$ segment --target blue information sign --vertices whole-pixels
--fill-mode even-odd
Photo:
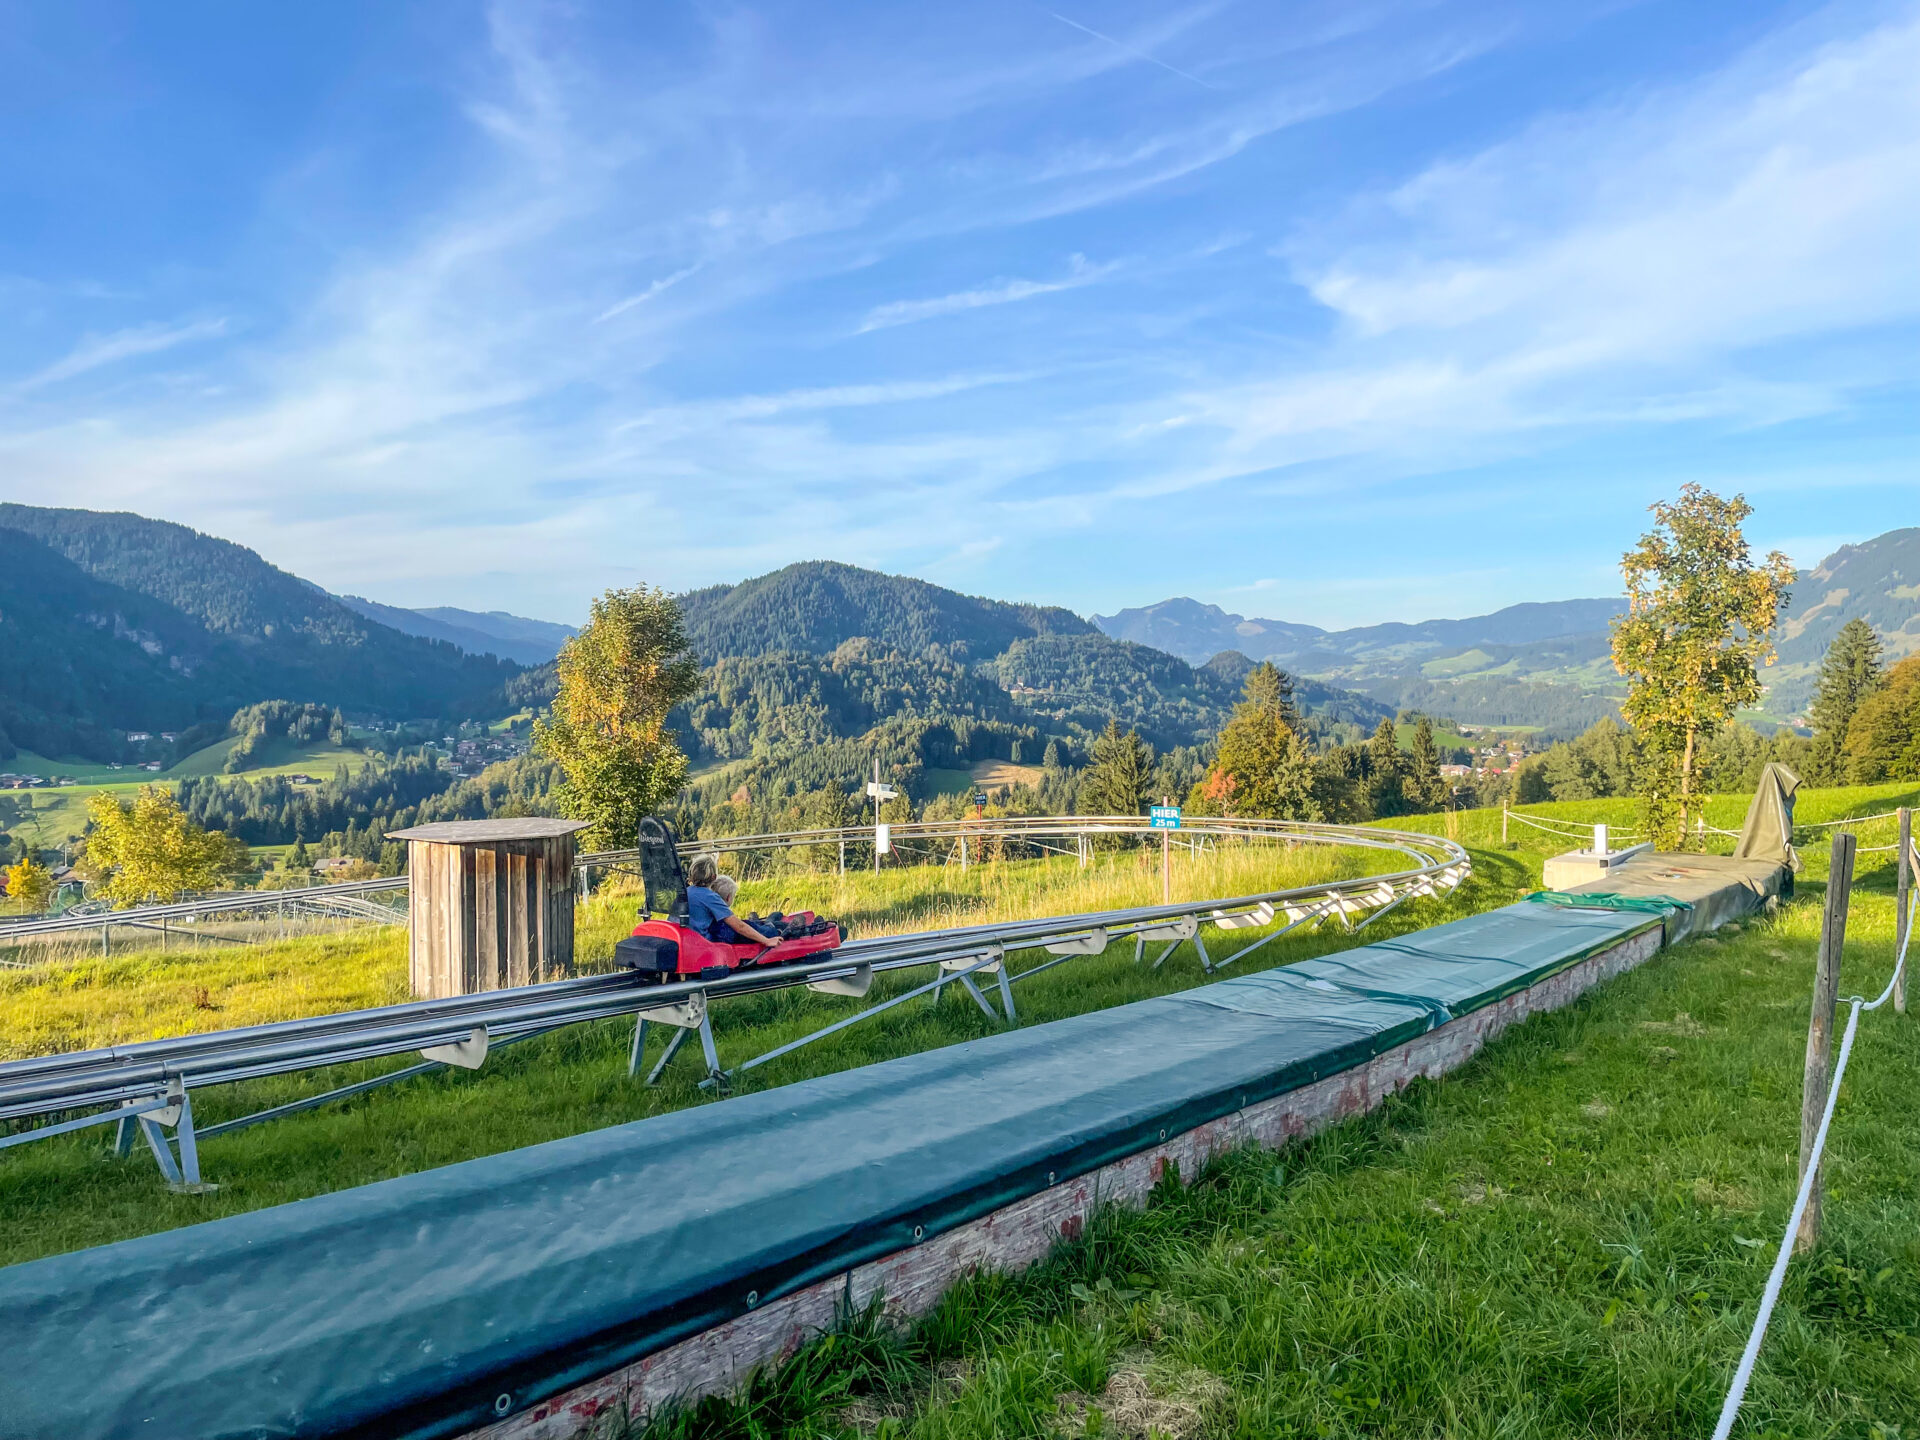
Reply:
[[[1158,805],[1150,807],[1150,828],[1177,829],[1181,827],[1181,810],[1179,806]]]

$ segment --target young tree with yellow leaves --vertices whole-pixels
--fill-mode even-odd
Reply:
[[[0,881],[4,882],[5,898],[10,907],[17,907],[24,913],[43,911],[51,899],[55,888],[51,872],[36,861],[31,853],[19,862],[0,870]]]
[[[1686,484],[1677,503],[1652,506],[1657,523],[1621,561],[1630,609],[1613,627],[1612,652],[1617,671],[1628,677],[1629,692],[1622,708],[1641,746],[1640,788],[1649,832],[1662,849],[1680,848],[1696,808],[1696,785],[1703,742],[1762,693],[1755,665],[1774,661],[1772,635],[1795,573],[1786,556],[1776,551],[1755,565],[1741,526],[1752,510],[1741,495],[1726,500],[1696,484]]]
[[[634,845],[638,822],[673,796],[685,781],[688,763],[666,722],[671,709],[698,691],[699,667],[688,646],[679,607],[667,592],[643,585],[632,589],[611,590],[593,602],[589,623],[562,648],[557,660],[558,689],[549,717],[534,722],[534,747],[560,765],[566,779],[556,793],[565,814],[591,823],[582,841],[590,846],[611,849]]]
[[[91,829],[86,838],[85,867],[95,875],[99,893],[121,907],[171,901],[185,891],[214,889],[248,867],[248,847],[237,838],[198,827],[184,812],[172,793],[151,785],[143,786],[128,804],[112,793],[98,794],[87,803]]]

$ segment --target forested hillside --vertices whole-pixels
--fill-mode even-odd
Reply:
[[[134,516],[0,504],[0,674],[0,759],[22,746],[43,754],[124,759],[126,730],[181,730],[269,698],[317,703],[363,715],[420,718],[498,713],[515,666],[400,633],[355,614],[315,587],[268,564],[251,550],[174,524]]]
[[[803,562],[736,585],[700,589],[679,597],[691,642],[703,661],[789,650],[825,655],[854,637],[867,637],[911,655],[938,644],[976,661],[1000,654],[1017,640],[1043,634],[1090,634],[1095,628],[1068,610],[970,597],[916,579],[886,575],[834,562]]]

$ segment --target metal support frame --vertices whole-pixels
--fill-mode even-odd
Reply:
[[[645,1084],[652,1087],[691,1033],[698,1033],[707,1067],[703,1088],[724,1082],[726,1075],[720,1064],[711,1026],[706,992],[697,990],[681,1001],[638,1011],[628,1067],[629,1078],[637,1073],[643,1056],[648,1022],[676,1029],[676,1033],[646,1078]]]
[[[169,1189],[180,1194],[208,1193],[219,1188],[202,1180],[197,1151],[197,1139],[187,1087],[181,1076],[170,1079],[164,1098],[157,1103],[130,1106],[89,1119],[119,1119],[115,1150],[122,1158],[131,1150],[134,1126],[144,1138]],[[164,1131],[169,1126],[175,1131],[171,1140]],[[173,1146],[179,1147],[177,1161]]]

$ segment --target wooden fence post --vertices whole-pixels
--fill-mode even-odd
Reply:
[[[1912,902],[1911,893],[1913,888],[1912,811],[1902,806],[1898,811],[1898,857],[1895,942],[1897,947],[1901,936],[1905,934]],[[1907,1007],[1907,973],[1903,968],[1896,981],[1893,1003],[1896,1012],[1905,1014]]]
[[[1826,1106],[1831,1079],[1834,1026],[1857,838],[1845,830],[1833,835],[1830,867],[1818,956],[1804,1074],[1798,1178],[1804,1181],[1814,1141]],[[1797,1254],[1809,1251],[1818,1243],[1821,1226],[1823,1179],[1817,1175],[1794,1242]]]

